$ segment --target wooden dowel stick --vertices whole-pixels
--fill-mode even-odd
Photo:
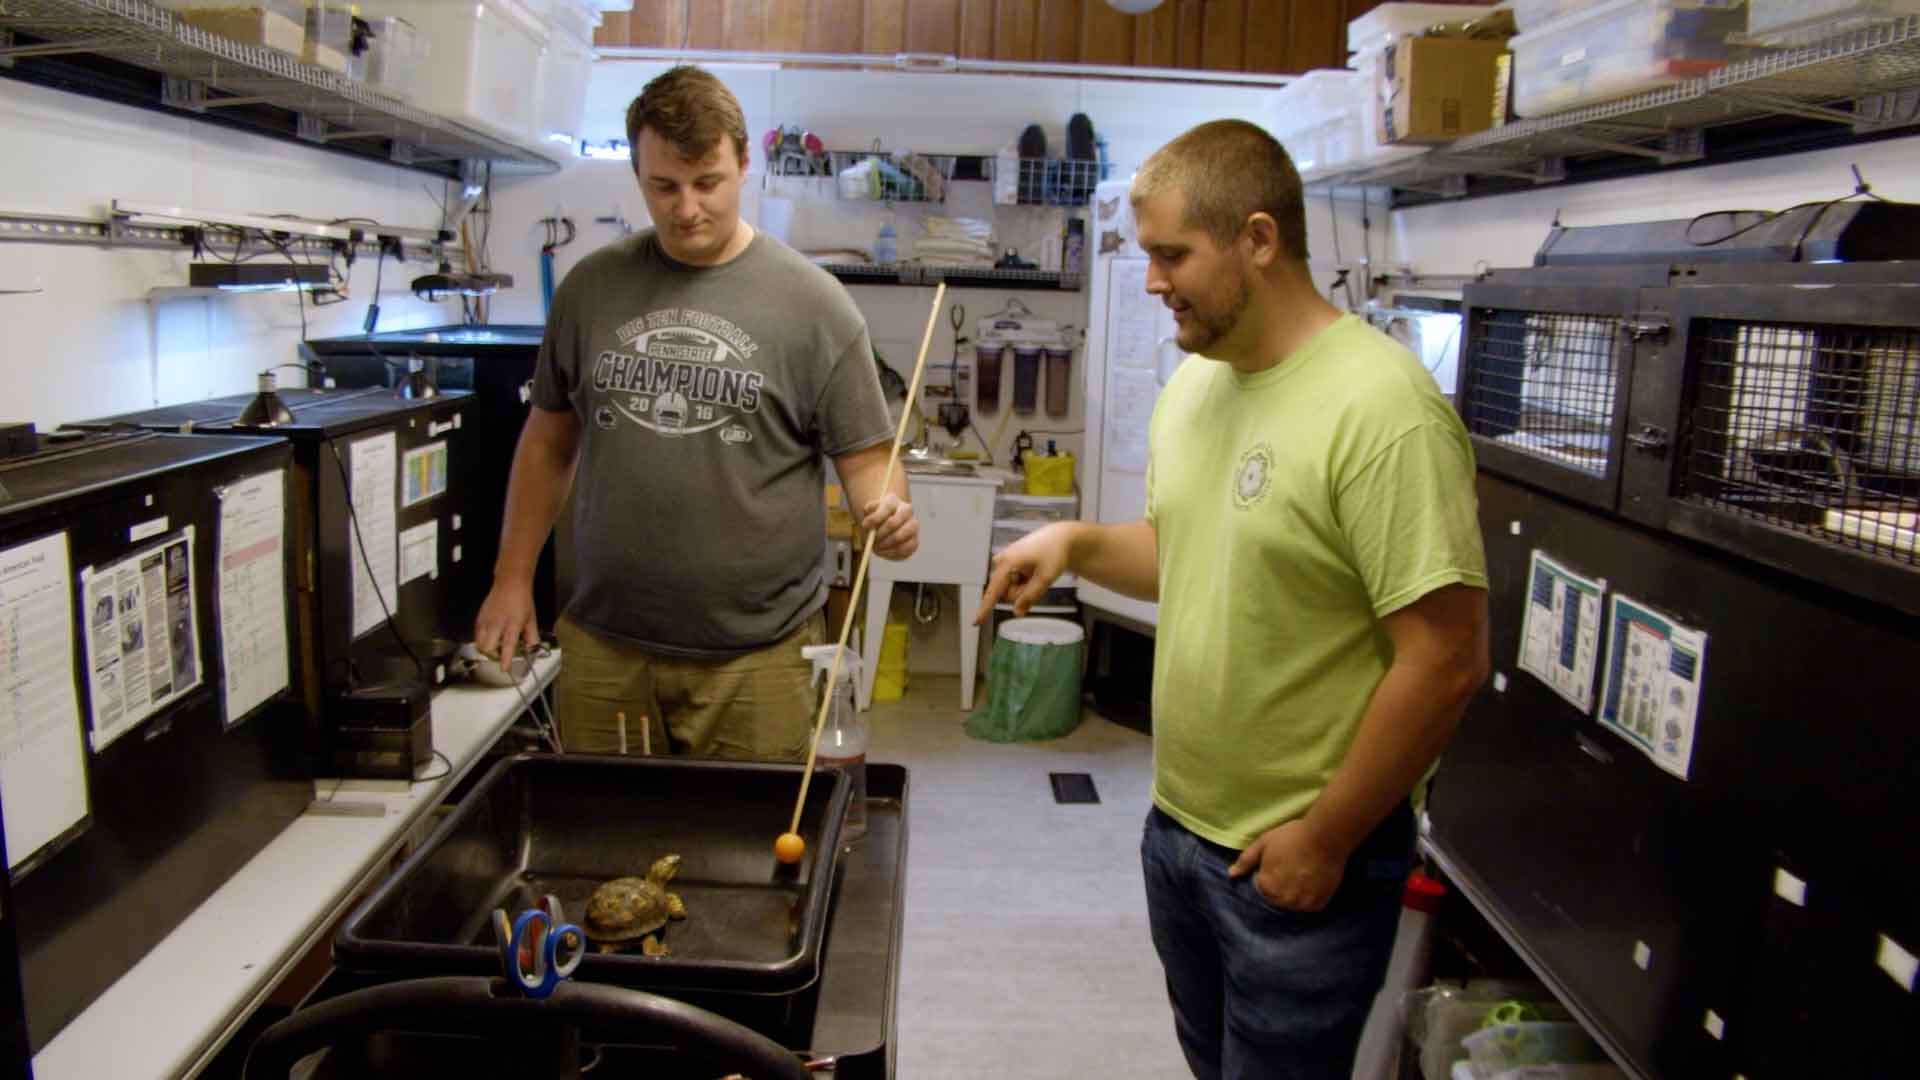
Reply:
[[[841,662],[856,612],[856,604],[849,602],[839,637],[825,692],[810,742],[806,764],[788,832],[797,834],[806,796],[815,765],[818,742],[830,709],[840,672]],[[905,406],[890,450],[881,488],[882,498],[890,490],[891,480],[915,406],[915,402],[932,336],[944,298],[945,282],[937,286],[923,339],[912,375],[908,382]],[[866,578],[877,532],[868,531],[849,596],[857,599]]]

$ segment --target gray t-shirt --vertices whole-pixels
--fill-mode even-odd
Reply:
[[[740,256],[718,267],[696,267],[671,260],[650,229],[598,250],[576,265],[555,294],[534,382],[533,403],[544,410],[576,412],[582,423],[582,442],[574,496],[575,589],[567,614],[591,630],[668,654],[702,658],[735,656],[786,638],[824,604],[824,455],[835,456],[883,442],[892,434],[863,318],[839,282],[782,243],[758,233]]]

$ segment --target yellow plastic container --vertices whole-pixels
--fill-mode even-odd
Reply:
[[[1028,450],[1021,456],[1025,475],[1025,494],[1043,496],[1063,496],[1073,494],[1074,472],[1074,457],[1069,453],[1050,456],[1040,456]]]
[[[907,661],[909,629],[905,623],[889,623],[885,628],[874,680],[873,701],[895,701],[902,699],[907,683]]]

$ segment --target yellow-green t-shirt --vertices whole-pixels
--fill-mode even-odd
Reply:
[[[1355,317],[1347,314],[1276,366],[1248,377],[1222,362],[1189,356],[1166,387],[1151,420],[1147,512],[1157,534],[1160,591],[1153,690],[1156,805],[1196,834],[1227,847],[1244,848],[1265,830],[1305,813],[1337,769],[1393,653],[1378,619],[1449,583],[1486,586],[1484,556],[1477,522],[1472,449],[1462,423],[1413,354]]]

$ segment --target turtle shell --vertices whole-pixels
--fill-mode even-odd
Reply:
[[[667,890],[654,881],[643,877],[621,877],[607,882],[596,889],[588,900],[586,911],[587,932],[596,940],[614,942],[633,940],[660,929],[669,919],[669,904]]]

